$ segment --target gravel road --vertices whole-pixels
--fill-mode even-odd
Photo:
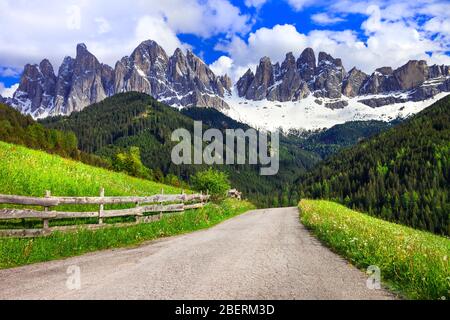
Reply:
[[[56,261],[0,271],[0,299],[391,299],[396,298],[385,290],[369,290],[366,286],[367,276],[319,243],[299,222],[297,207],[253,211],[227,221],[211,229],[151,242],[136,248],[103,251],[61,261]],[[81,287],[77,289],[76,273],[80,271]]]

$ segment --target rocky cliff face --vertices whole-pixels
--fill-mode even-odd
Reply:
[[[341,59],[335,58],[324,52],[319,53],[317,63],[313,49],[307,47],[296,61],[292,53],[288,53],[282,65],[272,63],[268,57],[262,58],[255,74],[249,69],[236,84],[238,96],[251,100],[290,101],[298,101],[312,94],[317,98],[326,100],[324,105],[331,109],[344,108],[348,105],[347,99],[356,97],[358,101],[375,108],[389,104],[411,101],[421,101],[432,97],[441,92],[448,92],[450,81],[450,66],[428,66],[425,61],[410,61],[403,66],[395,70],[389,67],[378,68],[373,74],[369,75],[355,68],[346,73]],[[382,95],[381,97],[373,95]]]
[[[39,114],[43,113],[48,109],[53,108],[53,101],[52,97],[55,95],[56,85],[56,78],[52,66],[48,60],[44,60],[38,65],[32,65],[28,64],[26,65],[18,88],[14,95],[12,100],[16,100],[22,102],[19,109],[21,112],[28,113],[34,113]]]
[[[122,58],[113,68],[100,62],[82,43],[77,46],[75,58],[65,57],[56,75],[50,62],[45,59],[38,65],[26,65],[17,90],[12,98],[0,98],[0,100],[36,117],[61,114],[66,115],[118,93],[133,91],[146,93],[161,101],[174,106],[189,107],[194,106],[215,108],[221,110],[229,108],[224,98],[231,93],[232,83],[228,76],[216,76],[204,62],[190,51],[184,52],[178,48],[171,57],[156,42],[149,40],[142,43],[128,56]],[[436,65],[430,66],[424,61],[411,61],[395,70],[389,67],[378,68],[370,76],[354,67],[347,73],[341,60],[323,52],[319,53],[317,58],[312,48],[306,48],[297,59],[292,53],[288,53],[283,62],[273,64],[269,57],[262,58],[254,73],[250,69],[236,82],[236,90],[239,97],[257,101],[264,100],[284,102],[301,100],[310,95],[314,96],[317,102],[331,109],[345,108],[348,104],[348,99],[355,99],[374,108],[390,104],[411,101],[420,101],[434,97],[437,93],[450,91],[450,66]]]
[[[75,58],[67,57],[63,60],[56,76],[49,60],[44,60],[38,65],[26,65],[23,72],[18,90],[11,99],[7,99],[8,103],[23,112],[38,117],[61,114],[66,115],[84,108],[117,93],[133,91],[146,93],[169,104],[187,107],[192,106],[222,108],[229,108],[222,98],[231,91],[231,79],[227,76],[216,76],[202,60],[189,51],[185,54],[178,48],[171,58],[155,41],[145,41],[136,48],[131,55],[123,58],[117,62],[114,69],[107,65],[100,63],[84,44],[78,44]]]
[[[343,82],[342,85],[342,92],[345,96],[350,97],[354,97],[358,95],[362,86],[366,82],[369,77],[368,75],[361,71],[356,68],[352,68],[349,72],[345,77]]]

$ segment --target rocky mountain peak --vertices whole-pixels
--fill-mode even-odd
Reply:
[[[426,61],[422,60],[418,61],[419,60],[412,60],[408,62],[408,63],[394,71],[394,76],[398,82],[400,89],[405,90],[412,89],[422,84],[428,79],[429,69]]]
[[[246,95],[247,99],[258,100],[262,100],[266,98],[268,89],[274,84],[274,79],[275,77],[274,72],[274,68],[269,57],[262,57],[256,71],[255,76],[252,82],[247,91]]]
[[[101,101],[106,98],[117,93],[135,91],[149,94],[155,98],[172,105],[186,106],[212,107],[220,109],[229,107],[222,99],[226,92],[231,92],[231,79],[226,75],[218,77],[210,69],[200,58],[190,51],[185,55],[181,49],[177,49],[170,58],[163,49],[156,41],[148,40],[139,44],[130,56],[125,56],[115,64],[115,69],[101,62],[90,52],[85,44],[78,44],[76,48],[76,58],[65,57],[56,76],[50,62],[45,59],[38,65],[29,64],[25,66],[19,87],[13,98],[8,100],[9,104],[26,113],[31,114],[36,117],[41,117],[46,115],[69,114],[74,111],[79,111],[91,104]]]
[[[56,78],[53,67],[49,60],[45,59],[40,62],[39,67],[40,70],[44,76],[45,77],[47,77]]]
[[[239,96],[241,97],[245,96],[249,88],[253,82],[255,77],[255,76],[252,70],[250,69],[249,68],[246,72],[239,80],[236,84],[237,91]]]
[[[380,67],[382,68],[377,68],[375,71],[375,73],[380,73],[382,75],[391,75],[393,74],[393,70],[392,67]]]
[[[297,67],[300,73],[301,78],[305,81],[310,83],[313,79],[315,73],[316,65],[316,57],[313,49],[311,48],[306,48],[301,54],[297,61]]]
[[[358,95],[360,90],[362,86],[367,80],[369,76],[365,73],[355,67],[349,71],[349,72],[344,79],[342,86],[342,92],[345,96],[350,97],[354,97]]]
[[[76,47],[76,51],[77,55],[82,55],[86,52],[88,52],[86,44],[82,43],[78,43]]]
[[[39,114],[43,113],[45,109],[52,106],[53,102],[50,97],[54,96],[56,87],[56,77],[51,64],[48,60],[44,59],[39,65],[35,64],[27,64],[25,67],[20,80],[19,86],[12,99],[13,102],[26,101],[26,103],[17,106],[19,110],[25,113],[29,113],[33,112]]]
[[[339,58],[336,59],[334,58],[329,54],[324,52],[320,52],[319,54],[318,61],[319,66],[330,65],[330,64],[335,66],[338,67],[343,67],[342,60]]]
[[[325,52],[319,52],[317,67],[314,51],[307,47],[296,61],[296,69],[292,68],[295,58],[289,52],[282,64],[277,63],[272,65],[268,57],[262,58],[254,76],[250,69],[238,81],[236,87],[239,96],[252,100],[295,101],[303,98],[312,93],[316,98],[332,99],[324,105],[339,108],[347,107],[348,103],[342,96],[352,98],[367,95],[392,95],[401,92],[405,93],[402,98],[388,97],[375,97],[361,98],[359,101],[372,107],[376,107],[394,103],[401,103],[407,101],[418,101],[430,98],[443,91],[450,91],[450,66],[427,66],[426,61],[413,60],[394,70],[390,67],[377,68],[373,74],[369,75],[354,67],[347,73],[340,58],[336,58]]]
[[[144,69],[150,68],[153,64],[154,65],[159,59],[163,64],[168,62],[168,56],[164,49],[157,43],[151,40],[147,40],[139,44],[139,46],[132,52],[131,58],[135,64],[145,68]]]
[[[286,73],[291,72],[295,72],[296,70],[297,65],[296,64],[296,59],[292,52],[290,52],[286,54],[286,58],[285,59],[281,65],[281,74],[283,77]]]
[[[282,68],[283,66],[295,66],[296,64],[296,59],[292,52],[288,52],[290,53],[287,53],[284,61],[282,64]]]
[[[298,68],[303,68],[301,67],[306,66],[313,69],[316,67],[316,57],[313,49],[311,48],[306,48],[301,54],[298,60],[297,61]]]

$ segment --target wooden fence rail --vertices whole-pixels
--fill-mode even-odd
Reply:
[[[40,211],[35,209],[18,209],[16,208],[0,209],[0,220],[31,219],[39,219],[43,221],[43,225],[42,229],[24,229],[0,230],[0,237],[32,237],[51,234],[54,231],[78,229],[81,225],[71,226],[67,226],[49,227],[49,220],[92,218],[98,219],[98,224],[86,224],[81,226],[93,229],[104,227],[123,225],[130,225],[138,223],[145,223],[160,220],[165,213],[173,213],[182,212],[186,210],[202,208],[209,199],[209,195],[199,194],[165,194],[163,189],[159,195],[141,197],[135,196],[125,196],[121,197],[117,196],[109,197],[104,196],[104,190],[102,187],[99,197],[53,197],[48,190],[44,198],[9,195],[0,195],[0,204],[32,206],[39,206],[44,207],[44,211]],[[51,208],[60,205],[99,205],[98,211],[90,212],[67,212],[51,210]],[[117,217],[135,217],[135,223],[119,224],[108,224],[104,223],[104,218],[115,218]],[[134,208],[112,210],[105,210],[104,206],[114,204],[133,204]],[[154,215],[154,213],[159,213],[159,215]]]

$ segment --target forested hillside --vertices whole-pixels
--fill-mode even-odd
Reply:
[[[307,150],[318,153],[322,158],[326,158],[338,152],[343,148],[352,146],[364,140],[389,129],[398,124],[400,121],[389,122],[370,120],[372,121],[354,121],[334,126],[331,128],[317,133],[313,133],[300,143],[301,147]]]
[[[118,94],[68,117],[47,118],[41,122],[47,127],[67,131],[73,131],[77,136],[80,150],[92,153],[114,160],[118,153],[125,152],[132,147],[139,147],[143,164],[152,170],[152,179],[157,181],[172,180],[171,184],[176,184],[178,179],[189,182],[190,178],[195,172],[205,170],[207,166],[191,165],[178,166],[173,164],[171,160],[171,150],[176,143],[171,142],[171,133],[178,128],[184,128],[193,133],[194,120],[203,120],[206,128],[210,126],[223,130],[227,128],[249,128],[211,109],[192,109],[183,113],[173,108],[158,102],[148,95],[136,93]],[[312,152],[301,150],[297,144],[287,143],[286,138],[282,138],[280,149],[280,171],[277,176],[267,177],[260,176],[258,166],[248,165],[220,166],[219,169],[228,173],[234,187],[238,188],[248,197],[261,206],[295,205],[298,201],[299,197],[295,190],[291,190],[295,177],[309,169],[320,160],[319,156]]]
[[[46,128],[32,119],[31,116],[23,116],[20,112],[9,106],[0,103],[0,140],[7,142],[26,146],[30,148],[42,150],[51,153],[81,161],[90,164],[107,168],[109,164],[100,158],[79,150],[77,146],[78,143],[77,138],[73,132]]]
[[[412,118],[394,128],[344,151],[323,162],[311,172],[302,176],[298,181],[301,197],[334,199],[350,207],[362,210],[378,217],[440,234],[450,235],[449,215],[450,211],[449,190],[450,176],[450,97],[446,97]]]

